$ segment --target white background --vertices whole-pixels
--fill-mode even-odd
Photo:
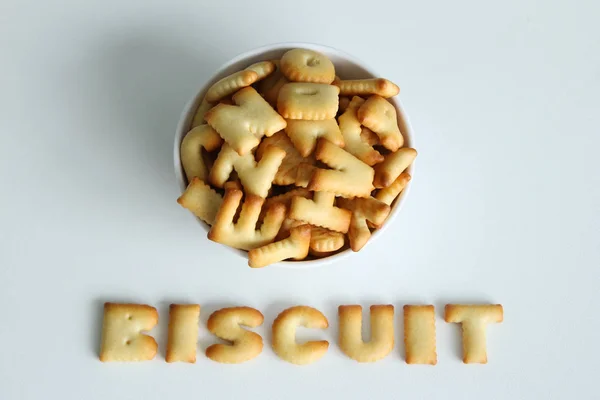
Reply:
[[[173,399],[177,398],[338,399],[454,398],[459,399],[598,399],[599,318],[600,248],[600,52],[599,3],[595,1],[520,1],[303,1],[287,7],[284,1],[4,0],[0,5],[0,399]],[[249,48],[280,41],[309,41],[337,47],[352,54],[401,86],[401,99],[413,122],[419,156],[413,187],[402,212],[384,236],[344,262],[314,270],[249,269],[239,258],[206,239],[193,218],[175,202],[178,194],[172,166],[172,143],[175,126],[185,103],[222,62]],[[130,301],[158,306],[161,322],[152,332],[161,345],[155,361],[135,364],[101,364],[97,358],[104,301]],[[336,345],[338,304],[395,304],[397,346],[388,359],[366,366],[346,358]],[[262,356],[242,366],[219,365],[203,357],[204,348],[213,341],[204,328],[208,314],[222,306],[251,305],[265,313],[265,325],[256,330],[266,339]],[[273,355],[268,332],[276,314],[294,303],[319,307],[331,321],[328,331],[303,331],[300,338],[325,338],[333,344],[323,360],[303,368],[287,364]],[[488,302],[504,304],[505,322],[488,327],[488,365],[462,365],[459,326],[442,322],[443,305],[450,302]],[[436,305],[438,366],[408,366],[403,360],[401,306],[410,302]],[[169,365],[163,359],[168,303],[194,302],[202,305],[198,363]]]

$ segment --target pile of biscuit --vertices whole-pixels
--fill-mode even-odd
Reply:
[[[400,93],[397,85],[385,79],[343,80],[336,76],[334,64],[323,54],[307,49],[293,49],[285,53],[281,59],[255,63],[216,82],[207,91],[181,144],[181,161],[189,185],[177,202],[210,226],[208,239],[234,248],[248,251],[249,265],[254,268],[266,266],[283,260],[327,257],[348,247],[358,252],[369,239],[373,231],[384,224],[394,202],[411,178],[406,171],[417,155],[416,149],[406,147],[397,120],[396,109],[387,99]]]

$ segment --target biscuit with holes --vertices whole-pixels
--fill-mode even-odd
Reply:
[[[364,101],[361,97],[354,96],[351,101],[345,112],[339,118],[339,126],[345,145],[344,150],[350,153],[368,165],[372,166],[384,160],[384,157],[376,150],[362,139],[362,129],[361,124],[357,118],[357,111]]]
[[[286,127],[286,121],[251,87],[247,87],[234,94],[232,98],[236,105],[219,104],[205,113],[205,119],[233,149],[241,155],[246,155],[260,143],[260,139],[264,136],[271,136]]]
[[[281,58],[280,65],[282,73],[291,81],[321,83],[328,84],[332,83],[335,78],[335,68],[332,62],[325,55],[315,51],[306,49],[293,49],[286,52]]]
[[[331,192],[315,192],[312,200],[301,197],[296,197],[292,199],[291,205],[289,213],[289,218],[305,222],[312,225],[329,229],[338,232],[347,233],[349,227],[352,214],[349,210],[339,208],[335,206],[335,194]]]
[[[214,224],[215,218],[223,201],[223,198],[207,184],[199,178],[193,178],[182,195],[176,200],[179,204],[193,213],[198,218],[210,225]]]
[[[399,129],[395,107],[388,101],[379,95],[374,95],[369,97],[359,109],[357,114],[359,122],[377,134],[383,146],[391,151],[395,151],[402,147],[404,143],[404,139]]]
[[[221,149],[217,158],[209,174],[209,182],[218,187],[222,187],[230,176],[234,168],[247,194],[266,198],[273,181],[283,160],[286,156],[286,152],[281,148],[274,146],[268,146],[262,153],[262,158],[257,163],[252,152],[241,157],[229,144],[224,144]]]
[[[263,342],[262,337],[258,334],[247,330],[241,327],[244,326],[254,328],[262,325],[264,318],[262,312],[250,307],[232,307],[218,310],[211,314],[207,322],[207,327],[210,332],[219,338],[230,342],[232,344],[214,344],[208,347],[205,353],[208,358],[214,361],[221,363],[236,364],[248,361],[256,357],[262,352],[263,346]]]
[[[339,89],[337,86],[315,83],[294,83],[286,83],[280,90],[277,102],[277,109],[280,115],[287,119],[306,120],[323,120],[335,118],[338,108],[338,97]]]
[[[370,197],[373,187],[374,169],[348,152],[325,139],[321,138],[318,143],[315,153],[315,158],[333,169],[323,169],[317,168],[312,172],[310,180],[307,186],[308,190],[333,192],[337,195],[345,197]]]
[[[248,254],[249,260],[248,265],[253,268],[260,268],[288,259],[301,260],[307,257],[310,242],[311,228],[308,224],[291,228],[289,237],[285,239],[264,245],[261,247],[250,250]]]
[[[171,304],[169,311],[169,319],[167,349],[165,359],[167,363],[179,362],[196,363],[196,355],[199,325],[200,306],[196,304]]]
[[[99,358],[101,362],[132,361],[144,361],[153,359],[156,355],[158,346],[156,341],[153,337],[140,333],[144,331],[149,331],[158,324],[158,314],[155,308],[147,305],[131,304],[119,304],[107,302],[104,306],[104,314],[101,347]]]
[[[261,160],[264,154],[270,146],[275,146],[285,151],[285,155],[272,181],[277,185],[290,185],[295,183],[298,168],[301,163],[309,163],[314,164],[314,159],[308,159],[304,157],[299,153],[286,134],[282,130],[269,138],[264,138],[258,147],[256,153],[257,160]]]
[[[311,231],[310,250],[320,254],[335,252],[344,246],[345,242],[345,236],[343,233],[316,226],[312,226]]]
[[[434,306],[430,305],[405,305],[403,309],[404,311],[404,330],[405,356],[407,364],[428,364],[433,365],[437,364],[435,315]]]
[[[238,249],[247,250],[263,246],[273,241],[279,231],[286,214],[286,207],[279,203],[274,204],[266,213],[262,224],[257,231],[256,227],[264,200],[264,198],[247,194],[236,223],[233,222],[240,203],[244,194],[241,190],[233,187],[226,187],[223,203],[216,216],[215,221],[208,234],[210,240]]]
[[[408,183],[411,179],[411,175],[404,171],[391,185],[385,188],[381,189],[376,193],[374,197],[379,200],[391,206],[393,202],[404,189]]]
[[[338,307],[339,323],[339,343],[340,347],[345,354],[352,359],[358,362],[364,363],[369,362],[375,362],[384,358],[394,349],[394,307],[391,305],[374,305],[370,307],[370,312],[371,340],[365,343],[362,338],[362,307],[358,305],[343,305]]]
[[[205,124],[205,116],[206,112],[212,108],[213,104],[209,103],[204,97],[194,115],[190,129],[192,129],[203,124]]]
[[[213,84],[208,90],[205,97],[208,102],[213,103],[217,102],[223,98],[237,91],[242,88],[248,87],[258,80],[258,73],[251,70],[241,70],[223,78]]]
[[[356,252],[363,248],[371,236],[371,232],[368,226],[367,222],[371,222],[375,226],[381,226],[388,216],[391,210],[390,206],[372,197],[367,198],[362,198],[348,199],[338,198],[338,205],[352,212],[352,217],[349,228],[348,235],[351,249]]]
[[[347,96],[361,96],[378,95],[384,98],[396,96],[400,91],[399,87],[389,80],[381,78],[374,78],[372,79],[340,80],[335,81],[332,83],[340,88],[340,95]]]
[[[302,344],[296,343],[296,330],[298,326],[313,329],[326,329],[329,325],[327,319],[319,310],[306,306],[296,306],[287,309],[280,313],[273,322],[272,331],[272,345],[275,352],[280,358],[288,362],[299,365],[304,365],[312,363],[318,360],[325,355],[329,347],[329,343],[325,340],[315,341],[308,341]]]
[[[340,147],[344,147],[344,139],[340,131],[338,124],[335,119],[328,119],[326,120],[309,121],[307,120],[288,120],[285,132],[299,153],[304,157],[308,157],[315,149],[318,139],[322,137]]]
[[[180,148],[181,160],[188,182],[197,177],[206,182],[208,171],[202,156],[202,150],[209,152],[217,150],[222,145],[223,141],[217,132],[213,128],[206,124],[202,124],[194,128],[188,132],[182,141]]]
[[[487,364],[486,336],[486,325],[489,323],[501,323],[503,320],[503,308],[501,304],[487,305],[465,305],[449,304],[445,306],[445,321],[451,323],[460,323],[462,327],[463,359],[464,364],[474,363]]]
[[[417,156],[417,151],[412,148],[402,148],[395,152],[384,156],[384,161],[374,167],[375,171],[374,181],[373,181],[376,188],[386,188],[393,184],[396,179],[411,165]]]

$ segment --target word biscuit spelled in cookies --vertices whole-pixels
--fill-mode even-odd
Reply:
[[[221,339],[231,342],[231,345],[219,344],[214,344],[208,347],[205,352],[207,357],[214,361],[222,363],[235,364],[246,362],[256,357],[262,352],[263,346],[263,342],[261,336],[253,332],[243,329],[241,325],[253,328],[262,325],[264,318],[261,312],[251,307],[232,307],[218,310],[211,314],[208,320],[207,325],[209,331]]]
[[[371,335],[371,340],[366,344],[362,338],[362,307],[358,305],[346,305],[339,307],[338,311],[339,317],[339,345],[343,352],[349,357],[359,362],[374,362],[384,358],[394,349],[394,330],[393,326],[394,316],[394,307],[391,305],[374,305],[370,307]]]

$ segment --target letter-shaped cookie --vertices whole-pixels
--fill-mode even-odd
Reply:
[[[404,139],[399,129],[395,107],[385,99],[377,95],[372,95],[365,102],[358,110],[358,119],[360,123],[370,129],[378,135],[383,146],[392,151],[396,151],[403,145]]]
[[[263,198],[247,194],[236,224],[233,221],[244,192],[236,188],[227,186],[222,205],[217,214],[214,224],[208,234],[210,240],[239,249],[248,250],[259,247],[271,242],[276,236],[285,217],[286,207],[282,204],[276,203],[267,211],[260,229],[256,231],[256,225],[264,202]]]
[[[376,188],[385,188],[391,185],[400,175],[404,170],[410,166],[417,156],[417,151],[412,148],[402,148],[397,151],[386,156],[383,162],[375,166],[375,171],[374,184]]]
[[[277,107],[278,112],[286,119],[303,120],[325,120],[335,118],[338,110],[338,100],[339,87],[331,85],[314,83],[297,83],[293,82],[285,84],[281,89],[278,96]]]
[[[392,203],[404,189],[405,187],[411,179],[411,175],[404,171],[391,185],[378,191],[374,197],[379,200],[391,206]]]
[[[203,124],[194,128],[186,134],[181,144],[181,161],[189,183],[195,176],[205,181],[207,180],[207,170],[202,155],[202,149],[210,152],[216,150],[222,145],[223,141],[217,132],[207,124]]]
[[[325,139],[321,138],[318,143],[315,155],[318,160],[335,169],[330,170],[320,169],[315,169],[310,180],[307,189],[315,191],[321,191],[332,192],[340,196],[347,197],[369,197],[373,188],[373,183],[374,172],[372,168],[351,154],[330,142]]]
[[[289,259],[302,260],[308,255],[311,233],[311,229],[310,225],[301,225],[290,229],[289,237],[282,240],[267,244],[261,247],[250,250],[248,254],[249,260],[248,265],[253,268],[261,268],[274,263]]]
[[[229,177],[234,169],[237,173],[242,185],[248,194],[266,198],[273,181],[282,162],[286,155],[284,150],[275,146],[268,146],[262,153],[262,158],[257,163],[252,152],[241,157],[229,144],[224,144],[209,174],[209,182],[218,187],[223,187]]]
[[[286,309],[278,315],[273,324],[272,329],[272,345],[275,352],[280,358],[288,362],[299,365],[304,365],[312,363],[320,359],[327,351],[329,346],[328,342],[324,340],[318,341],[311,341],[301,344],[296,343],[296,327],[301,326],[313,329],[324,329],[328,328],[328,322],[326,317],[319,311],[311,307],[305,306],[297,306]]]
[[[196,363],[196,355],[199,325],[200,306],[196,304],[171,304],[169,312],[169,320],[167,350],[165,359],[167,363],[179,362]]]
[[[463,359],[463,363],[478,363],[487,364],[486,339],[486,325],[489,323],[499,323],[503,321],[503,308],[501,304],[491,305],[463,305],[449,304],[445,306],[445,321],[452,323],[461,323],[462,327]]]
[[[314,151],[318,139],[322,137],[330,141],[340,147],[344,147],[344,139],[342,135],[335,119],[329,119],[317,121],[295,120],[288,120],[285,132],[297,150],[303,157],[307,157]]]
[[[210,225],[213,225],[219,209],[223,201],[222,197],[203,181],[198,178],[193,178],[182,195],[176,200],[179,204],[190,211],[199,218]]]
[[[212,108],[213,104],[210,103],[204,98],[196,111],[192,121],[191,128],[192,129],[203,124],[205,124],[205,116],[206,112]]]
[[[408,364],[428,364],[435,365],[437,362],[436,345],[436,334],[434,306],[430,305],[404,305],[404,335],[406,362]]]
[[[310,249],[316,254],[333,252],[340,249],[345,244],[345,238],[344,234],[321,227],[313,226],[311,232]]]
[[[357,118],[357,111],[364,102],[362,98],[355,96],[351,101],[346,110],[339,118],[339,125],[345,145],[344,150],[350,153],[368,165],[372,166],[384,160],[384,157],[368,143],[364,142],[361,136],[362,131],[361,124]]]
[[[144,331],[150,331],[158,322],[158,314],[156,309],[148,305],[128,304],[118,304],[106,302],[104,306],[104,316],[100,357],[101,362],[122,361],[144,361],[153,359],[156,355],[158,346],[156,341],[153,337],[140,333]]]
[[[247,87],[234,94],[232,98],[237,106],[220,104],[209,110],[205,115],[205,119],[234,150],[241,155],[246,155],[259,144],[260,140],[263,136],[270,136],[286,127],[286,121],[251,87]]]
[[[374,305],[370,307],[371,335],[371,339],[368,343],[363,342],[362,335],[362,307],[358,305],[345,305],[339,307],[338,311],[339,319],[339,343],[340,347],[345,354],[352,359],[361,363],[368,362],[374,362],[384,358],[393,350],[394,344],[394,307],[391,305]]]
[[[277,185],[290,185],[295,183],[298,168],[301,163],[315,163],[314,159],[307,159],[300,155],[286,134],[282,131],[281,131],[268,138],[263,139],[256,151],[256,156],[257,160],[262,160],[263,155],[271,146],[275,146],[285,151],[285,155],[277,171],[273,180],[273,183]]]
[[[303,221],[310,224],[326,228],[335,231],[344,233],[348,232],[349,227],[352,214],[349,210],[339,208],[334,205],[335,201],[335,194],[330,192],[314,192],[312,200],[301,197],[296,197],[292,199],[289,217],[296,220]]]
[[[244,329],[239,325],[242,325],[254,328],[260,326],[263,322],[264,318],[261,312],[251,307],[233,307],[222,309],[214,312],[209,318],[207,324],[208,330],[221,339],[232,342],[231,345],[219,344],[210,345],[206,350],[206,356],[215,362],[234,364],[246,362],[256,357],[262,352],[263,346],[263,342],[261,336],[256,333]]]
[[[381,78],[375,79],[342,80],[336,80],[332,83],[340,88],[340,96],[366,96],[375,94],[385,98],[396,96],[400,91],[399,87],[389,80]]]
[[[366,221],[370,222],[375,226],[381,226],[390,213],[391,209],[388,205],[372,197],[367,198],[343,199],[338,199],[339,206],[352,211],[352,217],[348,233],[351,249],[356,252],[363,248],[372,235]]]
[[[304,82],[312,82],[330,84],[335,79],[335,69],[333,63],[324,55],[315,51],[307,49],[292,49],[285,53],[281,58],[280,65],[282,73],[291,81]]]

